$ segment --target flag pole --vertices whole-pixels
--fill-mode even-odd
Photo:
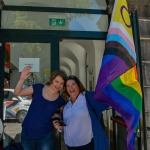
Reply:
[[[112,139],[113,137],[112,143],[113,141],[113,149],[117,150],[117,126],[115,122],[113,120],[112,125],[113,129],[112,130],[113,134]],[[112,13],[114,5],[114,2],[116,2],[112,0],[110,1],[106,0],[108,6],[107,10],[108,8],[108,20],[109,24],[110,24]],[[112,111],[111,114],[112,112],[112,117],[116,118],[114,117],[116,117],[116,112],[112,107]],[[109,142],[111,143],[110,139]]]
[[[147,146],[146,125],[145,108],[144,98],[143,85],[142,66],[141,68],[142,64],[141,55],[140,35],[139,32],[138,15],[137,10],[131,13],[131,17],[133,32],[135,47],[136,52],[137,56],[137,68],[139,75],[139,81],[141,85],[141,88],[143,96],[142,110],[142,114],[140,120],[140,124],[139,128],[140,130],[138,134],[140,134],[140,135],[139,139],[138,144],[140,147],[137,148],[140,150],[147,150]]]

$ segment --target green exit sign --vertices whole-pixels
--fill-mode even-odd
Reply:
[[[65,23],[66,25],[65,19],[61,18],[49,18],[49,25],[52,26],[65,26]]]

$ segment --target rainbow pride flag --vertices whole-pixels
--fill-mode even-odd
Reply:
[[[136,68],[136,55],[133,37],[132,28],[130,17],[127,5],[126,0],[116,0],[115,2],[111,20],[106,42],[106,46],[103,57],[99,75],[94,96],[95,100],[101,102],[110,106],[118,112],[120,113],[126,124],[127,128],[127,138],[126,142],[127,146],[127,150],[134,150],[134,141],[138,124],[139,124],[140,114],[142,110],[142,94],[140,85],[138,79]]]

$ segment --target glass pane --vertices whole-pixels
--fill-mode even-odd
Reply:
[[[7,43],[5,47],[7,49],[5,61],[5,74],[4,99],[3,103],[4,109],[3,108],[4,132],[4,138],[3,136],[4,143],[4,147],[8,145],[12,140],[12,139],[19,143],[20,139],[21,125],[26,115],[32,99],[32,97],[28,96],[14,96],[13,92],[16,85],[18,81],[20,74],[20,72],[24,66],[31,64],[34,69],[31,76],[25,81],[23,86],[26,87],[34,83],[45,83],[48,81],[50,73],[50,66],[51,68],[50,59],[50,54],[51,56],[50,48],[50,44],[48,43]]]
[[[54,30],[61,30],[80,31],[102,31],[106,32],[108,28],[108,15],[92,14],[88,14],[68,13],[61,13],[37,12],[17,11],[16,12],[12,11],[3,11],[2,14],[2,27],[6,29],[27,29]]]
[[[59,43],[60,49],[60,68],[66,72],[68,76],[69,75],[72,74],[78,76],[87,90],[94,90],[95,88],[99,72],[100,67],[105,45],[105,41],[103,40],[77,40],[79,39],[70,40],[64,39]]]
[[[39,0],[3,0],[6,5],[11,5],[28,6],[32,6],[49,7],[57,7],[72,8],[76,8],[91,9],[91,8],[94,9],[106,9],[106,0],[50,0],[52,1],[42,0],[43,1]]]

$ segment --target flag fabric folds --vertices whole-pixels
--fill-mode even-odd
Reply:
[[[136,68],[136,56],[134,43],[131,23],[130,16],[128,12],[128,8],[127,5],[126,0],[116,0],[115,2],[111,20],[108,32],[105,49],[98,79],[94,95],[95,100],[101,102],[110,106],[118,112],[120,113],[125,122],[127,126],[127,138],[126,142],[127,146],[127,150],[134,150],[134,141],[136,134],[136,132],[140,117],[140,114],[142,110],[142,94],[140,85],[138,81],[137,73]]]

